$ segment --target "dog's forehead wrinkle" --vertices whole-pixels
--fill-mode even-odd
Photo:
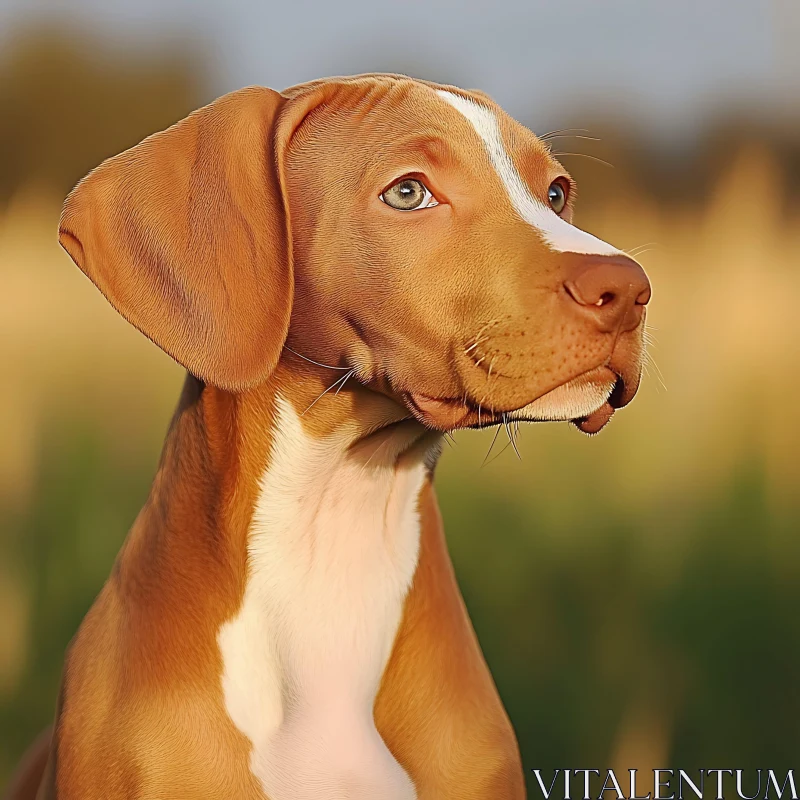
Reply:
[[[452,133],[446,122],[435,115],[435,103],[430,103],[435,92],[425,85],[407,80],[395,84],[378,81],[355,84],[336,84],[333,90],[333,94],[308,113],[294,138],[300,141],[314,140],[316,145],[323,149],[331,147],[331,136],[337,137],[337,145],[364,151],[374,158],[409,155],[417,152],[449,160],[454,156]]]
[[[491,163],[505,187],[515,211],[520,218],[538,231],[547,246],[553,251],[603,255],[617,255],[621,253],[618,249],[569,223],[533,195],[523,180],[504,144],[496,114],[491,108],[465,96],[446,90],[439,90],[437,94],[458,111],[468,120],[483,143]]]

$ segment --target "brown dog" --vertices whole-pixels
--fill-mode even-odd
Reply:
[[[544,144],[483,95],[386,74],[316,81],[279,94],[263,87],[234,92],[107,162],[81,182],[66,202],[60,230],[62,245],[120,313],[185,367],[189,374],[152,489],[101,593],[68,650],[54,729],[19,776],[17,796],[72,800],[257,798],[275,800],[479,800],[525,797],[517,743],[473,633],[450,565],[431,482],[443,431],[515,420],[568,420],[593,433],[635,395],[640,376],[644,311],[651,290],[642,268],[627,256],[571,225],[572,182]]]

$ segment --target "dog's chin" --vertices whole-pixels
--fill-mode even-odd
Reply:
[[[533,422],[556,421],[570,421],[581,431],[588,434],[597,433],[609,422],[616,408],[610,401],[620,381],[619,376],[607,367],[600,367],[559,386],[522,408],[508,414],[506,419]]]
[[[467,427],[481,428],[513,421],[538,422],[569,421],[586,434],[596,434],[607,424],[620,404],[614,400],[626,391],[619,374],[604,366],[589,371],[555,388],[520,408],[502,413],[494,412],[476,407],[461,400],[439,399],[420,394],[406,394],[406,403],[420,422],[430,427],[444,431]]]

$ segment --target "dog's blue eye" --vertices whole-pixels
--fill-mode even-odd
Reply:
[[[552,209],[559,215],[565,208],[567,199],[567,190],[563,179],[558,179],[550,185],[548,192],[548,201]]]

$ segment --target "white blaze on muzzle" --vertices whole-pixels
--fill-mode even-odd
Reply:
[[[561,218],[549,207],[531,195],[504,146],[496,116],[492,110],[458,94],[444,90],[438,90],[437,94],[462,114],[472,125],[484,144],[492,165],[506,188],[512,204],[518,215],[539,232],[547,245],[556,252],[569,252],[581,254],[620,255],[621,251],[602,240],[580,229]]]

